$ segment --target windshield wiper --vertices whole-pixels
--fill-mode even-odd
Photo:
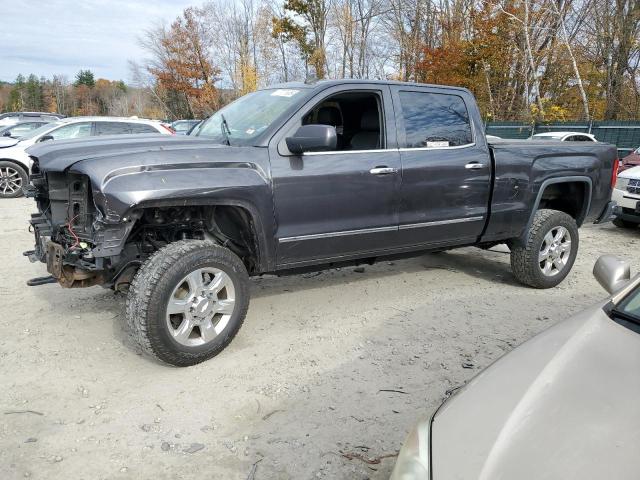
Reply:
[[[221,131],[224,138],[228,146],[231,146],[230,138],[231,132],[229,128],[228,124],[223,114],[221,113],[220,112],[221,122]]]

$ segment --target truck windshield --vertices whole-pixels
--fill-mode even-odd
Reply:
[[[251,93],[242,97],[218,111],[202,124],[195,136],[210,138],[217,143],[233,145],[248,145],[263,132],[282,114],[291,106],[299,102],[302,96],[302,89],[269,89]]]

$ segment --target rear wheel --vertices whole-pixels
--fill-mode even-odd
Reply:
[[[25,169],[21,166],[15,163],[7,161],[0,161],[0,198],[13,198],[23,196],[23,187],[27,185],[28,181],[28,175]]]
[[[516,278],[522,283],[537,288],[550,288],[556,286],[568,275],[576,258],[579,242],[578,229],[574,219],[566,213],[548,209],[543,209],[536,212],[528,233],[526,242],[524,246],[511,245],[511,267]]]
[[[216,355],[228,345],[241,327],[247,312],[249,301],[249,286],[246,268],[239,258],[229,250],[209,241],[186,240],[170,244],[157,252],[140,268],[131,285],[127,300],[126,315],[132,333],[144,351],[167,363],[177,366],[190,366],[206,360]]]
[[[615,226],[621,228],[630,229],[637,228],[639,224],[635,222],[628,221],[621,218],[615,218],[612,222]]]

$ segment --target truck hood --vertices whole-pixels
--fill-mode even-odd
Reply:
[[[633,167],[628,169],[620,173],[618,176],[623,178],[636,179],[640,179],[640,166],[635,166]]]
[[[432,463],[434,480],[465,479],[480,479],[484,480],[517,479],[521,480],[570,478],[591,479],[615,478],[626,479],[637,478],[640,467],[640,330],[634,330],[609,318],[599,305],[549,329],[513,351],[480,374],[455,396],[445,403],[434,417],[432,427]]]
[[[27,153],[31,156],[37,158],[40,171],[63,171],[80,161],[114,158],[124,156],[129,156],[153,151],[162,152],[169,150],[176,150],[211,147],[211,141],[185,136],[146,134],[139,135],[118,135],[68,140],[62,140],[39,143],[27,149]],[[212,145],[216,147],[224,147],[220,145]]]
[[[225,201],[237,202],[263,202],[264,195],[269,195],[270,187],[267,171],[270,165],[267,148],[253,147],[231,147],[214,143],[207,139],[199,139],[186,136],[140,135],[122,135],[81,140],[43,142],[26,150],[34,162],[31,170],[32,174],[67,171],[88,176],[91,183],[94,204],[102,213],[107,222],[118,223],[129,210],[142,203],[163,202],[190,202],[194,204],[206,203],[224,194]]]

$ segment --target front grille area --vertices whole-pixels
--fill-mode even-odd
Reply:
[[[640,179],[630,179],[627,187],[627,191],[630,193],[635,194],[640,194]]]

